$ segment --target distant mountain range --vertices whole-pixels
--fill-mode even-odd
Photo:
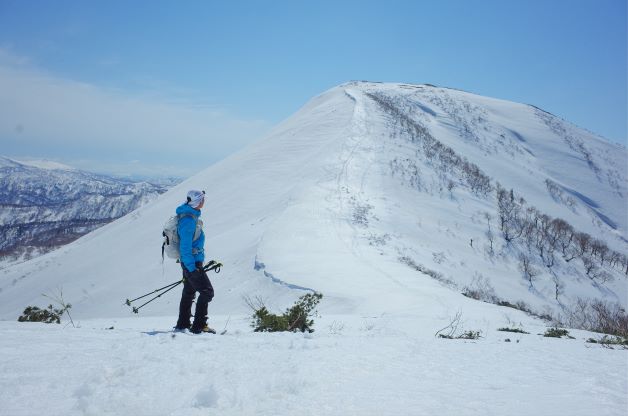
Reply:
[[[60,247],[97,228],[116,219],[153,200],[175,183],[163,183],[156,184],[117,178],[83,171],[51,161],[33,161],[23,162],[0,156],[0,260],[12,262],[30,258]]]

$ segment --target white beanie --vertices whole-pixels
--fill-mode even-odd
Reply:
[[[196,208],[202,203],[204,199],[205,193],[204,191],[192,190],[190,190],[187,194],[187,204],[194,208]]]

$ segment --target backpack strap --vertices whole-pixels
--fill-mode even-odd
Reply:
[[[186,214],[178,214],[178,221],[185,217],[190,217],[194,219],[195,223],[195,231],[198,224],[198,217],[192,214],[188,213]],[[178,222],[177,224],[177,234],[178,232]]]

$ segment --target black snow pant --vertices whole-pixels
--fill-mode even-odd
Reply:
[[[207,319],[208,303],[213,299],[214,291],[210,281],[206,273],[202,269],[202,264],[198,263],[196,271],[190,273],[182,263],[184,283],[180,304],[178,321],[177,322],[177,328],[191,328],[193,330],[200,330],[207,324]],[[190,326],[191,312],[192,305],[197,291],[199,296],[197,300],[193,324]]]

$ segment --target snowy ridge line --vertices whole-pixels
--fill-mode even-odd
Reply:
[[[270,278],[272,282],[288,288],[296,290],[309,291],[313,293],[318,293],[313,289],[293,284],[288,283],[276,277],[271,273],[265,270],[266,266],[263,262],[259,262],[256,255],[254,267],[254,270],[258,271],[262,270],[266,277]]]

